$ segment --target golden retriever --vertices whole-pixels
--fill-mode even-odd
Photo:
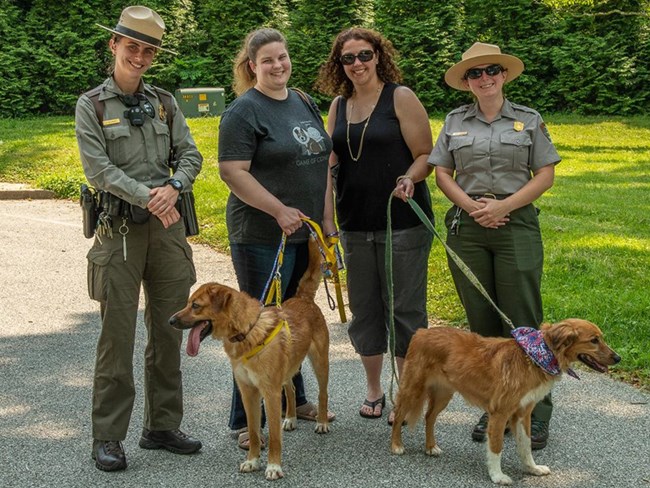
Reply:
[[[282,304],[281,308],[273,306],[263,307],[259,301],[245,293],[217,283],[205,283],[190,296],[187,306],[170,318],[170,324],[179,329],[190,329],[187,346],[188,355],[197,355],[200,341],[209,335],[223,341],[225,351],[231,363],[236,382],[240,390],[246,414],[250,438],[250,448],[246,459],[240,466],[240,472],[252,472],[260,469],[260,452],[261,398],[264,398],[269,432],[268,461],[265,473],[266,479],[273,480],[284,477],[281,465],[282,430],[294,430],[297,424],[295,393],[292,381],[305,357],[309,356],[319,387],[318,412],[315,432],[329,433],[328,413],[329,333],[324,316],[314,300],[321,278],[321,256],[316,242],[311,238],[309,245],[309,266],[299,283],[296,295]],[[286,396],[286,417],[282,422],[282,388]]]
[[[452,328],[442,327],[419,330],[413,337],[406,356],[396,402],[395,417],[392,429],[391,451],[401,455],[404,451],[400,430],[404,420],[412,430],[422,414],[424,404],[428,397],[428,405],[425,416],[426,445],[425,453],[437,457],[442,453],[435,439],[434,429],[437,416],[447,405],[455,392],[459,392],[468,402],[481,408],[488,413],[487,468],[492,481],[501,485],[509,485],[513,481],[501,471],[501,455],[505,428],[508,423],[515,435],[517,452],[526,472],[538,476],[550,474],[550,468],[535,464],[532,456],[530,439],[531,413],[535,404],[547,394],[561,375],[551,375],[535,364],[514,339],[483,337],[477,334]],[[566,372],[574,361],[580,361],[596,371],[605,372],[608,366],[619,362],[620,358],[604,341],[600,329],[593,323],[579,319],[568,319],[553,325],[545,323],[541,328],[541,337],[557,360],[558,371]]]

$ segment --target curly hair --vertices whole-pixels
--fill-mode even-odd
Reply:
[[[257,53],[261,47],[274,42],[280,42],[287,48],[287,43],[285,38],[277,29],[267,28],[261,28],[249,33],[246,37],[241,48],[234,61],[233,74],[233,89],[237,96],[241,95],[256,84],[256,74],[250,69],[249,61],[255,61]]]
[[[343,66],[340,61],[343,45],[350,40],[362,40],[370,43],[378,57],[377,72],[378,77],[385,83],[402,83],[402,74],[396,63],[398,54],[391,42],[382,35],[374,30],[356,27],[347,29],[339,33],[334,41],[327,61],[321,66],[315,88],[322,93],[332,96],[341,95],[347,99],[353,94],[354,88],[352,81],[346,76]]]

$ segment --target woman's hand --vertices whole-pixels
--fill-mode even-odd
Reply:
[[[410,177],[406,176],[399,178],[396,186],[393,192],[394,196],[400,199],[406,203],[408,198],[412,198],[414,193],[414,183]]]
[[[302,218],[309,218],[296,208],[288,207],[283,205],[280,209],[274,216],[278,224],[286,235],[289,236],[296,232],[303,224]]]

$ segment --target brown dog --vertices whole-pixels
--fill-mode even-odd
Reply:
[[[190,329],[187,346],[188,355],[197,355],[200,341],[209,335],[223,341],[224,349],[230,360],[236,381],[240,390],[246,414],[250,438],[250,447],[246,461],[239,466],[242,473],[259,470],[261,410],[260,400],[264,399],[268,421],[269,435],[268,463],[265,473],[267,480],[283,478],[281,463],[282,430],[294,430],[297,424],[295,393],[291,379],[298,371],[305,356],[309,357],[319,385],[318,415],[315,431],[320,434],[329,432],[328,416],[329,334],[325,318],[314,300],[321,278],[320,266],[321,258],[316,242],[312,239],[309,244],[309,267],[301,279],[295,296],[283,303],[281,308],[261,306],[260,302],[247,294],[216,283],[205,283],[192,294],[186,307],[170,318],[170,324],[179,329]],[[282,388],[287,400],[286,417],[282,423]]]
[[[404,420],[412,429],[422,413],[424,404],[428,397],[426,416],[426,454],[436,456],[442,453],[435,440],[434,429],[437,416],[447,405],[456,390],[470,403],[481,408],[489,414],[488,431],[487,467],[493,483],[508,485],[513,481],[500,470],[504,431],[508,421],[515,436],[518,454],[526,472],[538,476],[550,474],[548,466],[536,465],[532,457],[530,435],[531,413],[535,404],[547,394],[561,375],[551,375],[535,364],[514,339],[481,337],[477,334],[452,328],[442,327],[418,330],[412,339],[406,356],[396,402],[395,417],[392,429],[391,451],[396,454],[403,454],[404,448],[401,437],[401,427]],[[568,319],[554,325],[544,324],[539,339],[555,357],[557,372],[567,372],[571,363],[578,360],[597,371],[606,372],[608,366],[619,362],[620,358],[604,341],[600,329],[592,323],[581,319]]]

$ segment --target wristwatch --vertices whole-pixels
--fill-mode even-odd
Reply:
[[[166,181],[166,183],[170,185],[176,190],[180,193],[181,191],[182,193],[183,186],[182,182],[176,179],[172,178]]]

